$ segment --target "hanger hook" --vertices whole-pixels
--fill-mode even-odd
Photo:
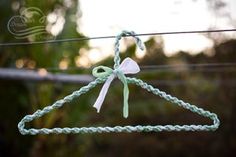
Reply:
[[[120,64],[120,57],[119,55],[120,51],[119,49],[120,45],[119,41],[120,41],[122,37],[132,36],[134,38],[137,45],[141,50],[144,50],[145,47],[143,43],[140,38],[137,37],[135,32],[133,31],[124,31],[126,30],[123,31],[119,34],[116,36],[115,47],[114,65],[114,69],[117,69]]]

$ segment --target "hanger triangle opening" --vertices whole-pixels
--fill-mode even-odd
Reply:
[[[105,79],[98,78],[94,81],[76,91],[62,99],[57,101],[51,106],[47,106],[41,110],[37,110],[36,112],[31,115],[26,116],[19,122],[18,126],[19,130],[23,135],[28,134],[32,135],[41,134],[49,134],[53,133],[57,134],[84,133],[92,133],[115,132],[148,132],[155,131],[153,132],[168,131],[212,131],[216,130],[219,126],[220,122],[216,114],[195,106],[185,102],[162,91],[157,88],[155,88],[143,81],[139,79],[135,78],[127,77],[127,82],[130,84],[134,84],[164,99],[181,107],[199,115],[208,118],[213,121],[213,125],[149,125],[143,126],[139,125],[133,126],[126,126],[104,127],[79,127],[67,128],[69,127],[61,128],[51,128],[53,129],[45,128],[37,129],[33,128],[27,129],[25,128],[25,124],[43,116],[51,111],[61,107],[66,103],[69,102],[83,94],[87,92],[98,84],[103,83]]]

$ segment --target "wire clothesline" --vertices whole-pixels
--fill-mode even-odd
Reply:
[[[76,74],[66,74],[58,73],[60,74],[55,74],[48,72],[44,73],[40,73],[39,71],[20,69],[4,68],[0,68],[0,79],[7,80],[27,81],[27,82],[31,81],[36,82],[48,82],[59,83],[80,84],[87,84],[92,81],[95,79],[92,75]],[[230,79],[222,81],[218,79],[210,79],[210,81],[208,77],[208,79],[201,80],[178,80],[174,79],[168,80],[151,80],[147,81],[155,85],[183,85],[191,83],[192,84],[197,84],[201,83],[201,84],[205,83],[209,83],[217,85],[219,84],[230,85],[236,85],[236,79]]]
[[[104,36],[90,37],[72,38],[63,39],[47,40],[43,41],[25,42],[18,42],[4,43],[0,43],[0,46],[14,46],[27,45],[44,44],[50,43],[51,44],[55,43],[70,42],[76,42],[88,40],[103,39],[107,39],[116,38],[116,36],[112,35],[108,36]],[[208,33],[225,32],[235,32],[236,30],[236,29],[218,29],[214,30],[203,30],[185,31],[180,31],[164,32],[160,32],[142,33],[138,33],[135,35],[133,36],[150,36],[163,35],[180,34],[187,34],[204,33]],[[126,35],[126,37],[130,37],[132,35]]]
[[[180,70],[197,71],[212,71],[223,70],[227,70],[227,68],[231,68],[231,67],[235,68],[236,67],[236,63],[230,62],[225,62],[223,63],[205,63],[187,64],[181,64],[163,65],[141,65],[140,68],[142,71],[165,71]],[[62,71],[79,70],[90,70],[90,71],[94,68],[93,66],[88,68],[84,67],[69,67],[65,69],[55,68],[57,67],[51,67],[45,68],[45,70],[50,71]],[[235,70],[233,69],[232,69],[230,70]]]
[[[72,74],[58,73],[54,74],[46,71],[51,71],[47,68],[43,69],[46,70],[44,73],[40,73],[40,69],[35,69],[31,70],[22,68],[23,69],[9,68],[0,68],[0,79],[19,80],[41,81],[51,81],[67,83],[76,83],[83,84],[88,83],[93,80],[93,79],[92,75],[76,74]],[[163,72],[163,71],[176,70],[180,70],[192,71],[200,68],[202,70],[200,71],[205,71],[209,72],[211,71],[216,72],[216,70],[223,70],[220,72],[235,72],[236,70],[236,63],[232,63],[228,62],[229,63],[210,63],[190,64],[185,64],[165,65],[152,65],[140,66],[141,70],[141,73],[144,69],[144,73],[147,70],[159,70]],[[88,67],[87,70],[92,69]],[[82,68],[85,70],[86,68]]]

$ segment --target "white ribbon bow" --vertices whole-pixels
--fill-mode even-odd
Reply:
[[[135,74],[139,72],[140,70],[139,66],[138,65],[135,61],[130,58],[125,58],[121,64],[120,64],[118,68],[112,71],[113,72],[108,75],[110,75],[105,82],[103,86],[95,103],[93,106],[94,107],[98,110],[96,111],[99,112],[104,100],[107,93],[109,87],[114,78],[117,76],[117,71],[122,72],[124,74]],[[124,117],[126,117],[129,115],[127,114],[128,115]]]

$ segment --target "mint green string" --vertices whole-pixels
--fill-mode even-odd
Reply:
[[[127,36],[132,36],[135,40],[140,49],[143,49],[144,47],[140,39],[136,37],[134,32],[122,31],[117,37],[115,43],[114,69],[114,70],[108,67],[103,66],[97,67],[93,70],[93,75],[98,78],[78,90],[49,106],[44,107],[42,110],[38,110],[34,113],[30,115],[26,115],[18,124],[18,128],[21,134],[25,135],[27,134],[31,135],[42,134],[53,134],[51,133],[60,134],[65,134],[88,133],[92,133],[125,132],[145,132],[176,131],[214,131],[220,126],[220,122],[216,114],[205,110],[194,105],[189,104],[158,89],[154,87],[139,79],[135,78],[125,77],[123,73],[117,70],[120,64],[119,49],[119,41],[122,37]],[[68,103],[77,98],[81,95],[84,94],[99,84],[104,83],[107,79],[113,72],[117,75],[119,79],[123,82],[124,86],[124,100],[123,115],[124,117],[128,116],[128,94],[129,96],[128,83],[136,85],[172,103],[191,111],[192,112],[207,118],[211,119],[214,123],[211,125],[151,125],[143,126],[139,125],[133,126],[117,126],[111,127],[107,126],[103,127],[80,127],[67,128],[69,127],[61,128],[51,128],[53,129],[45,128],[37,129],[33,128],[27,129],[25,127],[25,123],[33,121],[35,119],[39,118],[53,110],[62,107],[66,103]],[[106,71],[101,73],[96,72],[100,68]]]
[[[127,80],[124,74],[120,71],[117,72],[118,77],[124,85],[123,92],[123,98],[124,96],[123,101],[123,117],[126,118],[128,117],[128,111],[129,113],[128,108],[129,104],[128,106],[129,92],[129,90]]]

